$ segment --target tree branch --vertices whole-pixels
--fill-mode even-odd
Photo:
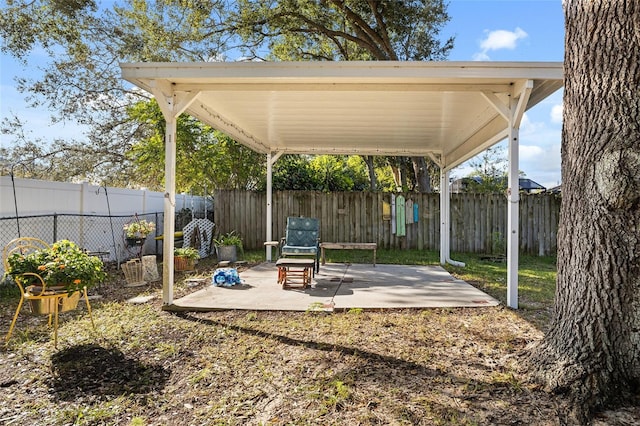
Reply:
[[[393,48],[391,43],[385,21],[378,8],[379,3],[375,0],[368,0],[368,3],[375,18],[377,25],[379,29],[377,33],[382,40],[382,46],[384,46],[391,60],[397,60],[397,54]]]
[[[368,38],[364,32],[360,33],[366,38],[360,38],[346,32],[333,30],[317,23],[299,13],[280,13],[275,16],[284,18],[291,17],[299,19],[310,26],[310,28],[315,28],[320,33],[330,38],[333,37],[343,38],[353,42],[362,47],[376,56],[376,52],[383,54],[371,40],[365,39]]]
[[[343,12],[348,21],[354,26],[354,30],[364,38],[369,40],[368,45],[372,46],[369,50],[378,60],[389,60],[390,58],[386,52],[379,48],[384,45],[384,41],[370,25],[357,14],[345,5],[344,1],[340,0],[328,0]]]

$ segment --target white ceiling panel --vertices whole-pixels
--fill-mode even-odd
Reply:
[[[526,108],[530,108],[563,86],[562,63],[518,62],[272,62],[244,63],[145,63],[121,64],[123,78],[144,90],[167,97],[177,94],[196,95],[185,111],[259,152],[364,154],[369,155],[437,155],[447,168],[453,167],[506,136],[507,121],[486,98],[496,99],[508,106],[511,100],[517,101],[520,89],[530,81],[533,85]]]

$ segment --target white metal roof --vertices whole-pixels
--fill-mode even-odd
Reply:
[[[516,102],[525,88],[529,88],[525,110],[530,108],[560,88],[563,83],[563,68],[560,62],[377,62],[252,62],[230,63],[133,63],[121,64],[123,78],[137,86],[150,92],[170,97],[175,93],[183,95],[188,113],[259,152],[384,155],[432,155],[447,169],[452,168],[506,137],[508,121],[505,117],[511,102]]]

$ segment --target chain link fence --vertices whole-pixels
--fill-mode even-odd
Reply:
[[[11,240],[21,237],[32,237],[40,239],[50,244],[63,239],[73,241],[88,252],[101,258],[105,263],[110,262],[120,263],[129,259],[143,255],[162,255],[162,240],[155,238],[162,234],[164,225],[164,212],[151,213],[132,215],[102,215],[56,214],[36,215],[0,218],[0,248],[5,247]],[[155,223],[155,231],[148,236],[143,246],[128,246],[125,240],[124,225],[142,219]],[[195,218],[203,217],[203,214],[193,214],[190,209],[184,209],[176,213],[175,223],[176,231],[182,230],[185,225]],[[4,266],[0,264],[1,276],[4,272]]]

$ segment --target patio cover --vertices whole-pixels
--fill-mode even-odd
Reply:
[[[268,172],[267,241],[271,240],[271,168],[279,156],[286,153],[430,156],[441,168],[441,264],[451,260],[449,256],[449,171],[482,151],[504,139],[509,138],[509,188],[518,188],[518,128],[524,112],[563,86],[563,65],[557,62],[412,62],[377,61],[373,62],[261,62],[211,63],[121,63],[123,79],[155,95],[167,122],[165,185],[165,216],[172,217],[175,211],[175,135],[176,117],[186,112],[251,148],[266,155]],[[509,199],[507,300],[509,306],[517,308],[518,230],[518,189],[506,193]],[[173,239],[165,239],[163,248],[165,256],[163,275],[165,305],[173,301]],[[165,221],[164,233],[171,236],[174,231],[172,221]]]

